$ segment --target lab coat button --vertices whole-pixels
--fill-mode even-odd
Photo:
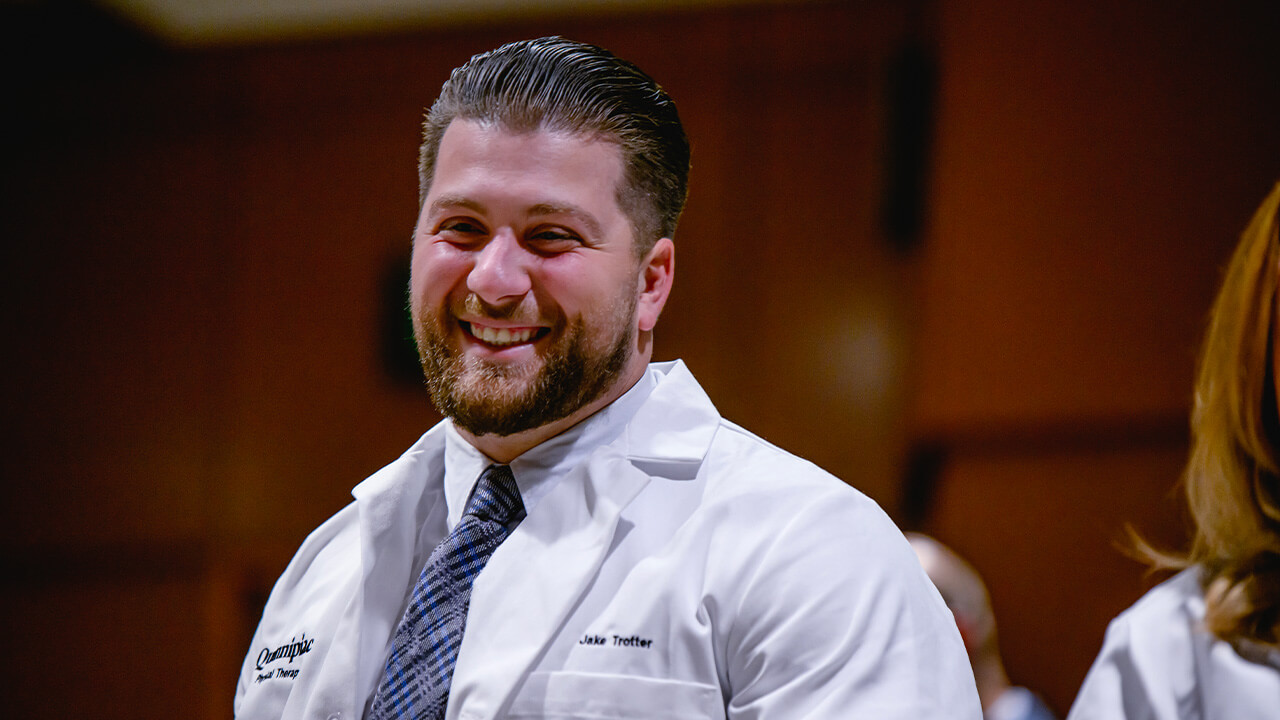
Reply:
[[[331,713],[327,718],[327,720],[341,720],[343,714],[339,712]]]

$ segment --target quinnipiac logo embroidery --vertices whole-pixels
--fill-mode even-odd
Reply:
[[[290,642],[275,648],[263,648],[257,658],[256,665],[257,675],[254,683],[260,683],[275,678],[296,680],[300,668],[290,667],[295,659],[311,651],[314,639],[307,639],[304,631],[300,639],[291,637]],[[275,663],[286,659],[286,666],[268,667]]]

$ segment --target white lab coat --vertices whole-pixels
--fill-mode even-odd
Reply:
[[[1197,569],[1191,567],[1157,586],[1110,623],[1100,654],[1087,675],[1068,716],[1068,720],[1275,720],[1280,717],[1280,653],[1255,647],[1241,648],[1250,656],[1248,660],[1231,646],[1203,629],[1205,607]]]
[[[586,464],[556,484],[495,552],[473,586],[468,619],[452,682],[447,718],[754,718],[981,719],[973,677],[953,619],[899,531],[872,501],[825,472],[722,419],[682,362],[652,365],[663,377],[617,441],[594,450]],[[244,664],[235,699],[237,719],[360,718],[378,682],[396,625],[416,576],[415,549],[444,536],[443,426],[436,426],[397,460],[355,488],[354,501],[309,536],[273,590]]]

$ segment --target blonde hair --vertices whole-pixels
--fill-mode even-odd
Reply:
[[[1274,372],[1278,243],[1277,209],[1280,204],[1280,187],[1278,183],[1255,213],[1229,263],[1213,307],[1199,363],[1191,421],[1192,447],[1183,478],[1187,499],[1196,530],[1189,553],[1183,558],[1156,557],[1157,564],[1200,567],[1206,602],[1206,628],[1230,643],[1244,640],[1280,648],[1280,469],[1280,429]]]

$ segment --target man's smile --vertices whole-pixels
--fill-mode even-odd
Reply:
[[[510,346],[529,342],[544,336],[551,331],[546,327],[530,326],[508,327],[498,327],[486,325],[475,322],[459,321],[460,326],[467,335],[486,344],[501,347]]]

